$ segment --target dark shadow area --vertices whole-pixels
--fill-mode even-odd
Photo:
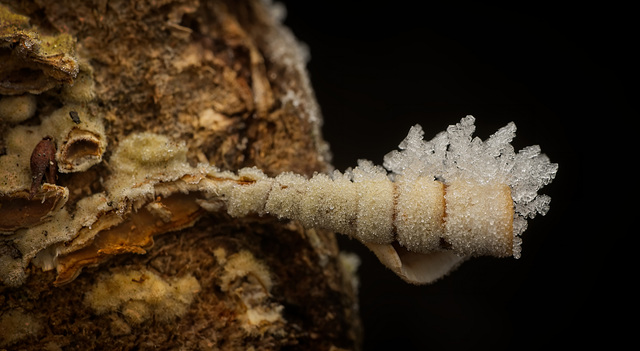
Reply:
[[[354,165],[359,157],[381,164],[384,154],[396,148],[413,124],[421,124],[428,139],[468,114],[476,116],[476,135],[484,139],[511,120],[518,126],[515,149],[537,144],[560,167],[555,181],[541,191],[552,197],[550,213],[529,221],[521,259],[478,258],[464,263],[456,272],[431,286],[410,286],[389,272],[359,243],[341,236],[342,249],[360,254],[360,302],[365,331],[365,350],[470,349],[506,350],[524,346],[612,346],[624,333],[615,324],[624,298],[615,292],[618,279],[607,266],[618,249],[615,229],[602,230],[599,225],[608,218],[605,212],[613,203],[601,200],[611,185],[605,165],[617,161],[607,154],[613,148],[605,138],[627,123],[630,94],[625,89],[629,79],[623,67],[629,60],[628,33],[622,10],[489,7],[433,7],[402,3],[396,7],[348,6],[336,1],[305,2],[285,1],[288,11],[286,23],[298,38],[310,47],[309,73],[325,120],[323,132],[331,147],[335,167],[341,170]]]

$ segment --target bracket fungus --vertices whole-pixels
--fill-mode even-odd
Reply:
[[[12,13],[7,6],[0,4],[0,124],[7,127],[0,134],[0,232],[5,240],[21,254],[0,256],[0,268],[3,282],[10,286],[21,285],[26,277],[24,270],[32,260],[37,263],[53,254],[51,246],[71,238],[77,233],[69,230],[70,218],[77,214],[67,212],[66,205],[71,196],[68,180],[57,184],[58,175],[64,173],[82,173],[101,162],[107,145],[102,112],[95,100],[93,74],[90,64],[77,60],[76,39],[66,33],[49,34],[41,32],[37,26],[31,26],[28,17]]]
[[[2,139],[5,153],[0,156],[0,201],[7,204],[0,207],[0,232],[9,232],[19,227],[28,227],[50,217],[65,204],[69,195],[68,188],[55,184],[58,173],[74,173],[83,172],[102,161],[102,156],[106,150],[106,138],[103,123],[99,113],[88,108],[86,103],[79,103],[71,99],[58,97],[63,106],[46,115],[40,116],[40,125],[22,123],[3,131]],[[21,109],[25,102],[14,97],[3,97],[0,101],[0,110],[12,111]],[[81,123],[76,123],[68,116],[71,111],[82,115]],[[8,212],[21,207],[20,217],[15,217]],[[25,202],[23,194],[24,189],[29,189],[27,199],[38,199]],[[33,116],[38,111],[33,111],[28,113]],[[46,181],[41,187],[42,180]],[[35,101],[28,104],[35,105]]]
[[[68,34],[62,33],[55,35],[44,35],[31,28],[28,17],[13,13],[4,5],[0,4],[0,63],[0,94],[13,95],[27,93],[38,94],[51,89],[62,83],[71,83],[78,74],[79,68],[75,53],[75,39]]]
[[[11,233],[18,229],[23,228],[30,227],[45,221],[64,206],[69,196],[67,188],[50,184],[44,184],[38,192],[38,196],[32,196],[31,192],[23,191],[19,191],[7,194],[0,194],[0,212],[2,216],[0,219],[0,233]]]

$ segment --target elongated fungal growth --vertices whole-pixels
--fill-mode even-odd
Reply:
[[[536,145],[515,153],[510,143],[515,135],[515,126],[512,122],[485,141],[472,137],[475,128],[473,116],[468,116],[430,141],[423,141],[423,131],[419,125],[414,126],[400,146],[401,151],[393,151],[385,157],[384,168],[362,159],[354,169],[329,174],[317,174],[310,179],[291,173],[284,173],[272,179],[264,177],[259,171],[241,170],[239,174],[254,181],[249,185],[234,187],[229,192],[226,203],[229,214],[239,216],[252,212],[299,220],[304,226],[327,228],[356,238],[366,244],[390,244],[394,242],[414,253],[427,254],[440,251],[451,251],[461,256],[490,255],[500,257],[509,256],[520,257],[520,235],[526,228],[526,218],[533,218],[537,213],[546,214],[551,199],[545,195],[538,195],[537,191],[553,179],[557,170],[557,164],[552,164]]]
[[[84,266],[96,264],[116,254],[145,252],[152,244],[154,235],[189,227],[205,213],[223,210],[235,218],[254,214],[275,216],[300,222],[303,226],[325,228],[356,238],[370,248],[384,264],[410,283],[428,283],[444,275],[468,257],[485,255],[520,257],[521,235],[526,228],[526,219],[548,212],[550,197],[536,193],[554,178],[557,168],[535,145],[516,153],[510,143],[515,135],[515,126],[512,122],[484,141],[472,137],[475,128],[473,116],[468,116],[429,141],[424,141],[421,126],[413,126],[398,150],[386,155],[383,168],[363,159],[355,168],[329,174],[316,174],[310,179],[287,171],[271,179],[256,167],[240,169],[237,173],[221,171],[205,163],[192,167],[187,161],[186,144],[174,142],[167,137],[151,133],[133,134],[121,142],[111,158],[114,173],[104,184],[106,191],[80,201],[73,216],[62,209],[48,222],[20,231],[15,242],[23,255],[10,265],[17,272],[5,272],[5,277],[21,277],[22,270],[31,259],[45,269],[57,268],[57,285],[74,280]],[[35,239],[45,232],[65,234],[45,240]],[[84,213],[83,207],[100,209],[98,213]]]
[[[406,280],[415,283],[423,283],[435,280],[470,256],[521,257],[521,236],[527,225],[526,219],[548,212],[550,197],[536,193],[540,188],[551,182],[555,176],[558,166],[549,162],[538,146],[530,146],[516,153],[510,143],[515,136],[516,126],[511,122],[484,141],[473,136],[475,117],[467,116],[428,142],[423,139],[423,131],[419,125],[414,126],[400,146],[400,151],[394,151],[385,156],[384,168],[362,159],[356,168],[341,172],[335,171],[331,175],[319,174],[308,180],[298,175],[286,173],[268,181],[270,186],[261,186],[258,182],[250,187],[266,189],[255,198],[264,198],[264,207],[254,205],[254,211],[297,220],[307,227],[323,227],[354,237],[368,246],[376,253],[382,262]],[[241,196],[230,196],[228,203],[229,214],[244,215],[243,204],[235,204]]]
[[[75,215],[59,209],[48,222],[19,231],[15,241],[22,254],[7,266],[16,272],[4,272],[5,281],[11,285],[19,284],[24,278],[22,270],[31,260],[46,269],[56,268],[58,272],[57,284],[63,284],[75,278],[84,266],[95,264],[118,253],[142,253],[153,244],[152,236],[193,225],[204,213],[224,209],[234,218],[252,214],[271,215],[300,222],[303,226],[325,228],[356,238],[370,248],[384,264],[405,280],[414,283],[427,283],[441,277],[468,257],[484,255],[520,257],[521,235],[526,228],[526,219],[548,212],[550,197],[536,193],[554,178],[557,168],[535,145],[516,153],[510,143],[515,135],[515,126],[512,122],[484,141],[472,137],[475,128],[473,116],[468,116],[429,141],[424,141],[421,126],[413,126],[398,150],[386,155],[383,168],[363,159],[355,168],[329,174],[316,174],[310,179],[287,171],[272,179],[256,168],[242,168],[237,173],[223,172],[208,164],[188,165],[186,144],[174,142],[167,137],[151,133],[134,134],[122,141],[111,158],[114,174],[104,182],[105,192],[95,194],[79,203]],[[65,234],[42,241],[39,237],[42,232]],[[83,213],[82,207],[99,208],[99,213]]]

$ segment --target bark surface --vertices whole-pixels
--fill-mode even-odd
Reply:
[[[31,28],[43,35],[70,35],[75,41],[75,55],[81,72],[91,72],[95,85],[93,99],[85,105],[90,112],[103,117],[106,141],[103,160],[82,172],[57,174],[57,185],[70,188],[66,209],[73,211],[80,200],[103,190],[103,182],[110,174],[109,156],[125,136],[138,132],[153,132],[187,144],[189,163],[207,162],[224,170],[234,171],[244,167],[256,166],[272,177],[287,170],[306,175],[329,170],[330,153],[320,133],[321,117],[305,71],[306,53],[280,21],[277,6],[258,0],[232,1],[162,0],[133,1],[0,1],[13,13],[27,17]],[[25,284],[15,287],[0,285],[0,346],[25,350],[70,350],[107,349],[256,350],[293,349],[315,350],[358,349],[361,336],[354,276],[341,257],[333,232],[304,229],[295,223],[282,222],[270,217],[234,219],[224,214],[205,214],[191,227],[153,236],[154,245],[143,254],[123,253],[83,270],[73,282],[55,287],[56,272],[29,265]],[[141,283],[153,273],[168,282],[190,275],[200,284],[185,312],[167,319],[160,312],[146,311],[152,317],[135,319],[136,308],[119,307],[99,314],[87,301],[87,292],[107,277],[128,272],[143,272],[135,283]],[[20,60],[13,62],[14,72],[6,65],[0,72],[5,80],[4,96],[33,92],[37,99],[37,113],[22,124],[39,124],[39,118],[58,108],[58,98],[68,86],[79,86],[82,74],[53,75],[43,66],[21,66]],[[229,266],[246,252],[268,271],[269,284],[255,271]],[[5,235],[0,255],[21,255]],[[15,57],[15,46],[0,47],[0,56]],[[15,127],[15,122],[2,120],[2,129]],[[35,93],[38,84],[43,84],[43,91]]]

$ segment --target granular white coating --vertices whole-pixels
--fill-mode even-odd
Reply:
[[[393,242],[395,203],[395,185],[388,179],[386,170],[379,166],[374,166],[370,161],[360,160],[357,167],[351,171],[353,182],[356,188],[357,196],[356,230],[354,236],[357,240],[378,244]]]
[[[445,211],[444,184],[429,177],[422,177],[414,178],[399,176],[396,180],[397,190],[397,201],[395,223],[397,230],[397,239],[399,243],[410,251],[421,253],[436,251],[440,248],[440,240],[445,232],[443,227]]]
[[[411,179],[430,177],[442,182],[446,188],[446,209],[445,222],[446,240],[455,252],[466,255],[505,253],[511,251],[514,257],[519,257],[521,240],[517,237],[526,229],[526,218],[532,218],[539,213],[544,215],[549,209],[550,197],[538,194],[538,190],[553,181],[559,165],[551,163],[546,155],[542,154],[539,146],[529,146],[516,153],[510,143],[515,136],[516,126],[512,121],[484,141],[473,136],[475,117],[467,116],[458,123],[449,127],[429,141],[423,140],[423,131],[419,125],[412,127],[406,139],[399,145],[401,150],[392,152],[385,156],[384,165],[390,172],[391,179],[401,176]],[[501,250],[508,242],[512,246],[511,250]],[[509,231],[509,238],[500,235]]]
[[[557,164],[552,164],[536,145],[516,153],[510,143],[515,136],[516,125],[511,122],[484,141],[473,136],[475,119],[470,115],[428,141],[423,140],[423,131],[419,125],[412,127],[399,149],[386,155],[383,168],[363,160],[354,168],[341,173],[336,171],[330,175],[318,174],[308,180],[299,175],[285,174],[276,177],[265,206],[265,212],[284,218],[294,219],[309,227],[322,227],[355,237],[364,243],[383,244],[397,242],[411,252],[422,253],[450,250],[462,256],[490,255],[519,257],[521,240],[517,237],[526,229],[526,218],[532,218],[538,213],[545,214],[549,207],[550,197],[536,193],[553,179],[557,170]]]

